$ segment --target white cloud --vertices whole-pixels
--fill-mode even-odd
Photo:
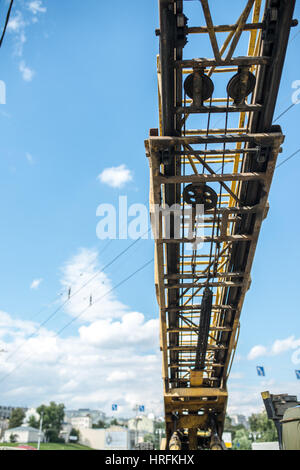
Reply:
[[[93,344],[108,348],[121,348],[139,345],[144,348],[148,348],[158,346],[157,336],[158,326],[158,320],[153,319],[146,322],[143,314],[136,312],[125,313],[121,321],[101,320],[94,322],[88,327],[84,326],[79,329],[80,337],[89,344]]]
[[[31,12],[33,15],[37,15],[39,13],[46,13],[47,9],[48,8],[44,7],[41,0],[32,0],[34,1],[30,1],[27,7]]]
[[[23,80],[28,82],[32,81],[33,78],[35,74],[35,72],[27,66],[26,65],[24,61],[21,61],[19,65],[19,69],[22,75]]]
[[[250,351],[247,357],[249,359],[247,360],[252,360],[258,357],[263,356],[267,354],[267,348],[261,345],[255,345]]]
[[[230,376],[230,380],[236,380],[244,378],[244,374],[242,373],[237,372],[235,373],[231,373]]]
[[[300,347],[300,338],[295,340],[295,336],[291,336],[287,338],[282,340],[276,340],[273,344],[271,350],[271,354],[273,355],[277,355],[287,351],[295,349],[299,347]]]
[[[80,321],[95,321],[101,319],[105,319],[120,318],[128,311],[128,307],[116,299],[111,281],[105,273],[98,268],[97,263],[98,252],[81,248],[79,253],[71,258],[62,269],[63,276],[61,280],[61,283],[66,294],[71,290],[70,300],[66,306],[66,312],[72,316],[76,316],[80,315]],[[92,297],[92,305],[90,305],[90,297]]]
[[[26,24],[23,17],[22,13],[19,11],[17,11],[15,15],[10,19],[7,27],[7,31],[10,32],[17,33],[21,32],[25,28]]]
[[[13,36],[14,40],[14,54],[21,59],[23,56],[24,50],[24,46],[27,41],[27,31],[29,27],[38,22],[39,15],[45,13],[46,13],[47,9],[40,0],[34,0],[27,3],[26,7],[21,10],[16,10],[15,14],[11,18],[8,24],[7,31]],[[35,74],[33,70],[25,64],[23,59],[19,64],[19,69],[21,73],[24,80],[28,82],[32,80]]]
[[[238,382],[229,383],[228,388],[229,397],[228,404],[228,415],[241,414],[249,416],[253,413],[258,413],[265,410],[261,394],[264,391],[269,391],[273,394],[278,394],[287,393],[293,395],[300,395],[300,384],[295,383],[295,381],[291,382],[280,382],[273,379],[266,379],[258,381],[259,383],[252,385],[246,383],[245,380]]]
[[[285,352],[296,349],[300,346],[300,338],[296,340],[295,336],[291,336],[284,339],[279,339],[275,340],[270,348],[262,345],[257,345],[252,348],[247,356],[248,360],[252,360],[258,357],[263,356],[274,356],[279,355]]]
[[[133,177],[131,170],[129,170],[124,164],[117,167],[113,167],[104,169],[102,173],[98,176],[98,178],[101,182],[106,184],[114,188],[120,188],[124,186],[128,182],[132,181]]]
[[[31,154],[27,152],[26,154],[26,158],[29,164],[33,164],[34,162],[33,158]]]
[[[32,407],[52,400],[65,403],[68,408],[87,407],[94,407],[102,409],[109,415],[112,403],[119,403],[119,414],[128,416],[132,414],[133,405],[137,403],[145,404],[147,411],[162,414],[162,401],[161,356],[158,345],[159,331],[157,318],[147,319],[143,313],[132,311],[111,293],[94,307],[91,307],[82,319],[83,323],[68,336],[66,329],[63,339],[45,326],[38,331],[38,324],[31,322],[15,319],[7,313],[0,312],[0,329],[1,347],[9,352],[0,355],[0,379],[2,400],[18,406],[24,405]],[[113,284],[105,273],[98,267],[96,251],[83,249],[62,267],[62,282],[67,299],[69,286],[74,296],[68,303],[67,313],[73,317],[87,304],[91,290],[96,297],[108,291]],[[82,287],[92,276],[96,277],[86,287]],[[83,289],[75,296],[76,287]],[[24,342],[36,330],[36,335]]]
[[[294,352],[292,355],[291,360],[294,365],[299,365],[300,363],[300,348],[295,351]]]
[[[44,279],[37,279],[33,280],[30,286],[31,289],[38,289],[38,288],[43,280]]]
[[[27,39],[25,31],[26,29],[27,24],[23,16],[23,14],[19,11],[17,11],[14,17],[11,18],[8,24],[7,31],[14,35],[15,42],[15,46],[14,51],[15,55],[22,58],[24,45],[26,43]]]

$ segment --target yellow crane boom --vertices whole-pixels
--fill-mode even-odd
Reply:
[[[295,1],[267,0],[243,0],[240,16],[234,24],[214,25],[209,0],[199,0],[206,24],[189,27],[184,8],[186,1],[159,0],[160,28],[156,32],[160,40],[160,53],[157,60],[159,111],[159,129],[152,129],[145,145],[150,168],[150,209],[155,238],[155,284],[160,313],[160,342],[163,358],[163,374],[167,445],[172,449],[223,448],[222,435],[228,397],[227,382],[238,339],[242,306],[251,281],[250,272],[262,223],[268,212],[268,197],[277,160],[284,138],[279,126],[273,126],[272,122],[290,30],[296,22],[292,20]],[[210,41],[212,57],[191,58],[185,56],[185,45],[199,35],[206,35]],[[215,114],[224,124],[219,128],[212,127],[211,122]],[[223,46],[219,46],[218,33],[227,33]],[[248,45],[245,49],[244,36],[249,35]],[[214,89],[223,89],[222,95]],[[224,8],[224,2],[220,2],[220,8]]]

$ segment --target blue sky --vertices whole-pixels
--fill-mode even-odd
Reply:
[[[131,241],[115,240],[108,244],[96,238],[97,208],[101,203],[117,204],[120,195],[127,195],[129,204],[146,202],[149,189],[149,171],[143,143],[150,127],[157,127],[156,56],[159,44],[153,30],[158,27],[157,1],[140,0],[105,2],[97,0],[36,1],[16,0],[7,34],[1,52],[1,79],[6,85],[6,105],[0,105],[1,137],[0,141],[1,255],[0,347],[9,352],[0,354],[0,378],[11,372],[1,383],[0,403],[33,406],[52,399],[65,402],[68,407],[100,407],[109,413],[110,403],[120,402],[120,413],[130,414],[134,403],[145,401],[148,409],[159,413],[161,409],[160,355],[157,343],[157,309],[152,264],[97,304],[54,340],[52,332],[58,331],[88,305],[88,296],[100,297],[153,257],[153,241],[143,239],[71,301],[11,358],[6,358],[29,337],[67,295],[68,286],[72,284],[73,292],[129,245]],[[263,225],[252,273],[252,284],[242,312],[240,340],[229,386],[231,411],[248,413],[261,408],[260,392],[264,390],[300,394],[300,382],[296,382],[294,370],[300,366],[292,362],[292,356],[300,347],[299,309],[297,300],[299,256],[297,246],[300,228],[297,213],[299,154],[277,170],[271,191],[269,216]],[[275,117],[292,103],[292,83],[300,79],[298,55],[300,36],[298,28],[293,27]],[[299,148],[298,132],[299,106],[295,106],[276,123],[282,125],[286,140],[279,162]],[[215,23],[223,24],[239,14],[240,1],[234,0],[231,12],[217,6],[213,11]],[[113,187],[98,176],[110,168],[119,168],[118,179],[124,177],[124,183]],[[199,2],[186,2],[192,25],[203,19]],[[191,56],[209,56],[206,43],[186,47]],[[267,375],[264,379],[257,377],[255,368],[257,364],[265,366]],[[26,356],[31,353],[34,359],[13,370]],[[7,2],[0,1],[1,21]],[[300,8],[298,3],[294,17],[299,16]]]

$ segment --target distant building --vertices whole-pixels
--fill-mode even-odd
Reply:
[[[71,433],[72,428],[73,428],[72,424],[68,423],[63,423],[62,426],[59,436],[60,437],[66,442],[69,442],[69,438]]]
[[[230,416],[231,422],[233,426],[242,425],[247,429],[249,428],[249,424],[247,418],[243,415],[238,414],[236,415],[232,415]]]
[[[135,433],[125,428],[118,426],[112,426],[111,428],[105,429],[86,429],[82,428],[80,431],[79,443],[86,446],[96,450],[130,450],[134,449],[135,443]]]
[[[277,442],[255,442],[253,443],[252,444],[252,450],[256,450],[254,451],[261,450],[266,450],[271,451],[276,450],[280,450],[279,447],[279,443]]]
[[[98,410],[83,409],[79,409],[77,410],[66,410],[65,413],[65,419],[64,417],[65,422],[70,423],[72,418],[90,416],[92,420],[92,424],[98,424],[99,421],[106,421],[106,414]]]
[[[11,415],[13,410],[20,407],[2,406],[0,406],[0,420],[3,419],[10,419]],[[22,408],[25,414],[27,412],[27,408]]]
[[[128,420],[128,429],[133,432],[135,433],[137,442],[143,442],[143,439],[145,435],[150,434],[154,434],[154,420],[149,418],[145,416],[138,416],[135,418],[131,418],[133,419]]]
[[[92,428],[92,418],[89,416],[80,416],[78,417],[73,417],[70,419],[70,423],[74,428],[79,430],[83,428],[88,429]]]
[[[8,428],[9,424],[9,420],[7,419],[0,419],[0,438],[2,441],[2,436],[3,438],[4,433]]]
[[[38,442],[39,434],[39,430],[28,426],[22,426],[18,427],[9,429],[4,432],[4,442],[10,442],[11,437],[13,434],[15,438],[15,442],[22,443],[31,443]],[[44,439],[44,434],[45,433],[41,432],[41,441],[45,440]]]

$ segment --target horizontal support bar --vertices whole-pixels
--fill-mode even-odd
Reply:
[[[150,151],[157,151],[179,145],[206,145],[215,143],[220,145],[234,143],[249,143],[261,145],[268,147],[269,146],[274,146],[282,143],[284,139],[283,133],[264,133],[237,135],[225,134],[219,135],[197,136],[176,137],[162,136],[158,137],[156,136],[152,136],[145,142],[150,144]]]
[[[197,304],[192,305],[187,305],[175,307],[167,307],[161,310],[165,311],[169,311],[169,312],[173,311],[177,312],[189,310],[197,310],[201,309],[201,304]],[[236,308],[231,306],[225,305],[213,305],[212,307],[212,311],[217,310],[236,310]]]
[[[271,57],[266,57],[262,56],[252,57],[244,56],[246,57],[238,57],[227,60],[222,59],[221,61],[216,61],[215,59],[203,58],[197,58],[189,60],[181,60],[175,61],[175,66],[180,68],[189,67],[193,68],[198,67],[204,68],[202,67],[229,66],[241,66],[264,65],[268,65],[271,61]]]
[[[175,114],[202,114],[209,113],[213,114],[218,113],[246,112],[257,112],[263,109],[262,105],[256,104],[242,104],[234,106],[203,106],[199,107],[193,106],[184,107],[180,106],[175,108]]]
[[[192,274],[167,274],[163,277],[167,280],[188,279],[207,279],[208,275],[208,273],[202,274],[196,275],[198,274],[194,274],[190,273]],[[223,272],[220,272],[216,273],[211,273],[210,276],[211,279],[216,278],[228,278],[226,277],[233,278],[237,277],[239,278],[244,276],[244,273],[241,272],[237,273],[231,272],[227,272],[221,273]]]
[[[216,32],[226,32],[235,31],[237,28],[237,24],[232,24],[234,25],[215,25],[212,29]],[[263,29],[264,26],[263,23],[248,23],[243,26],[243,31],[247,31],[258,30]],[[188,27],[186,31],[187,31],[188,34],[199,34],[208,33],[208,28],[206,27]]]
[[[198,332],[200,328],[196,327],[183,327],[181,328],[168,328],[167,331],[168,333],[172,333],[191,332],[189,331],[194,332],[192,331]],[[216,331],[227,332],[231,332],[232,330],[231,328],[221,327],[210,327],[210,331]]]
[[[196,363],[192,362],[179,362],[181,363],[173,364],[168,364],[168,367],[172,369],[184,367],[194,367]],[[224,366],[224,364],[212,363],[206,363],[209,365],[204,367],[213,368],[223,368]]]
[[[251,241],[253,237],[252,235],[227,235],[223,237],[218,236],[214,237],[208,236],[204,237],[200,237],[197,239],[180,238],[176,239],[162,239],[160,238],[156,239],[157,243],[162,244],[167,243],[165,244],[193,243],[208,243],[215,242],[213,243],[230,242],[238,242]]]
[[[263,173],[231,173],[229,174],[205,174],[177,176],[172,176],[168,177],[164,176],[159,176],[155,177],[156,181],[157,181],[161,184],[167,184],[190,183],[205,183],[231,181],[243,181],[264,180],[267,174]]]
[[[228,133],[230,134],[241,133],[243,134],[247,132],[247,128],[231,128],[227,130],[223,129],[219,128],[221,129],[195,129],[185,130],[185,134],[186,136],[193,135],[203,135],[222,134]]]
[[[244,284],[240,282],[239,283],[229,282],[210,282],[200,283],[195,281],[195,282],[188,283],[170,284],[166,284],[165,283],[164,288],[169,290],[172,289],[178,289],[182,288],[187,289],[207,287],[213,288],[218,287],[228,287],[232,288],[236,287],[240,287]]]
[[[195,346],[168,346],[167,350],[168,349],[170,351],[178,351],[191,352],[195,352],[199,349],[198,348],[195,344]],[[206,351],[214,351],[225,350],[228,348],[224,346],[218,346],[208,345],[206,349]]]
[[[230,155],[247,154],[252,153],[257,154],[259,153],[259,149],[255,148],[256,149],[236,149],[232,150],[228,149],[204,150],[182,151],[175,151],[174,154],[176,155],[180,155],[184,156],[187,155],[210,155],[215,156],[222,155],[220,156],[226,155]]]
[[[175,388],[170,390],[164,394],[165,398],[171,398],[190,397],[204,398],[209,397],[227,397],[228,394],[226,390],[219,388],[202,388],[195,387],[191,388]]]

